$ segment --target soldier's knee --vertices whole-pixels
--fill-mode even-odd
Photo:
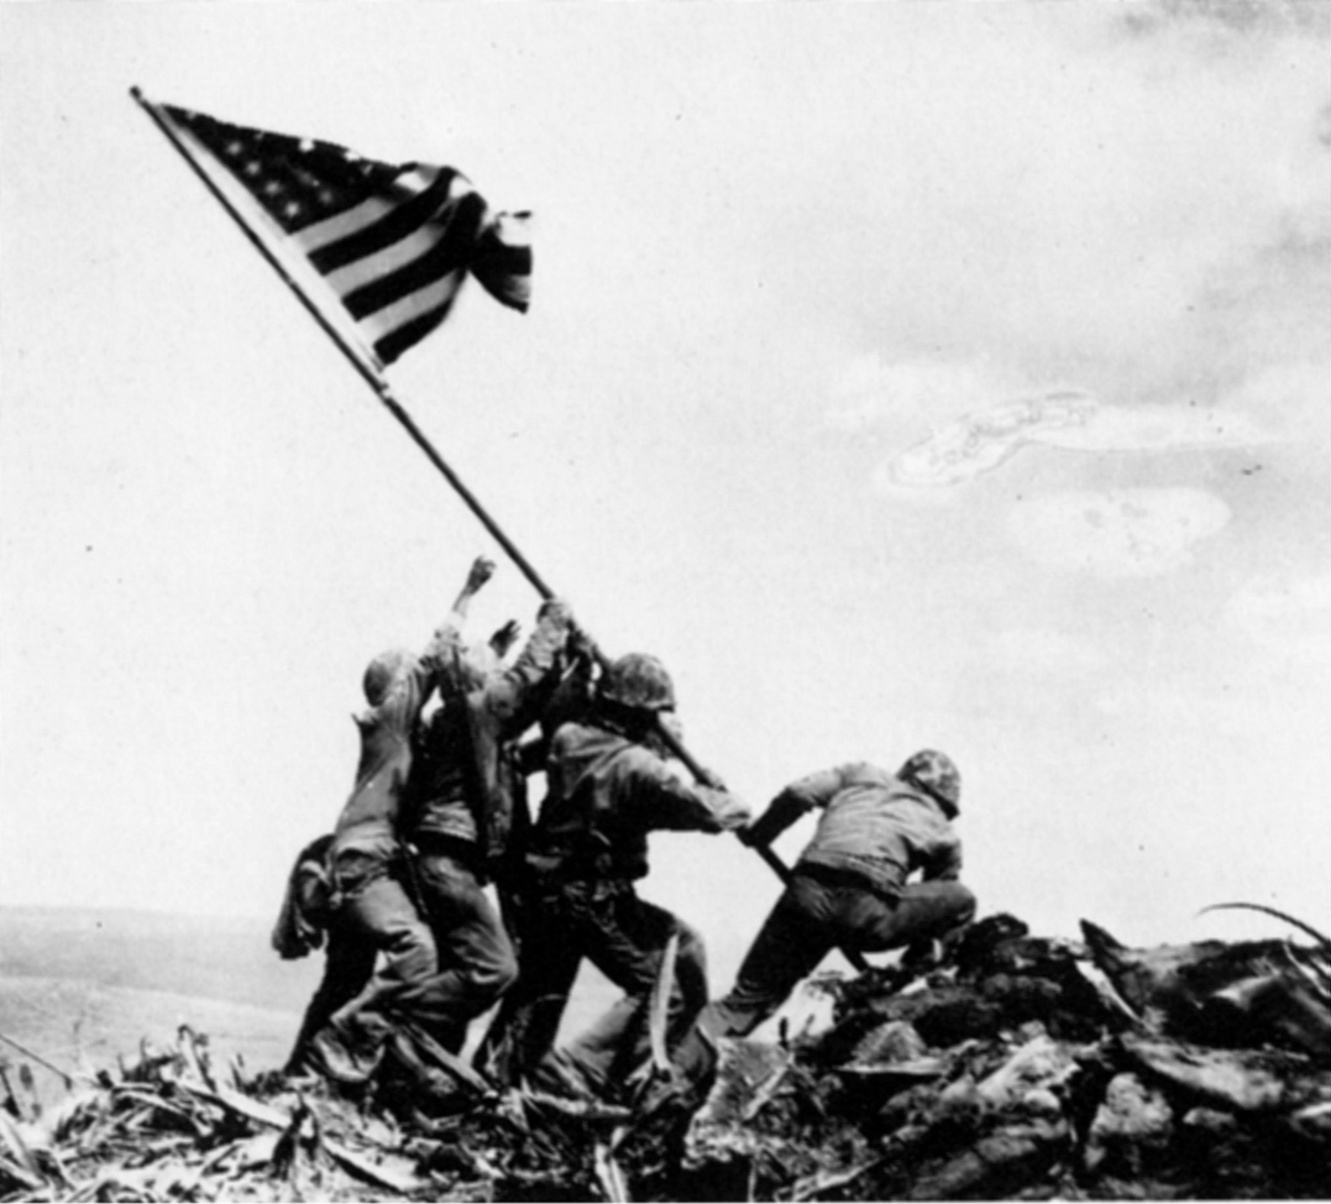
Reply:
[[[474,995],[495,1001],[513,986],[518,976],[518,966],[516,958],[511,948],[493,950],[489,956],[472,964],[467,971],[467,977]]]
[[[977,899],[974,893],[967,887],[959,883],[955,883],[955,924],[969,924],[973,919],[977,910]]]

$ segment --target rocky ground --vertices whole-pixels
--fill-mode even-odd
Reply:
[[[802,1200],[1331,1198],[1331,944],[1310,929],[1311,944],[1277,940],[1128,949],[1088,922],[1081,943],[1034,937],[1012,916],[995,916],[978,923],[944,963],[922,972],[894,967],[818,984],[833,1000],[830,1024],[771,1043],[723,1042],[717,1078],[705,1098],[644,1114],[629,1101],[585,1102],[524,1091],[497,1093],[461,1066],[439,1068],[446,1090],[425,1110],[389,1081],[372,1099],[347,1100],[320,1083],[215,1066],[205,1040],[185,1029],[172,1050],[147,1050],[43,1107],[25,1087],[22,1062],[10,1062],[0,1080],[0,1200],[318,1199],[323,1200]]]

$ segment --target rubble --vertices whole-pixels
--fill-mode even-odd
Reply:
[[[824,984],[837,998],[830,1030],[781,1050],[744,1041],[722,1041],[716,1084],[684,1132],[678,1172],[639,1175],[657,1199],[1072,1199],[1327,1198],[1331,1188],[1331,945],[1299,946],[1277,941],[1129,949],[1095,925],[1084,924],[1085,943],[1036,938],[1014,917],[999,915],[975,924],[948,964],[920,977],[898,966]]]
[[[832,1001],[830,1026],[774,1042],[722,1041],[716,1081],[696,1108],[637,1112],[634,1097],[598,1103],[525,1091],[495,1092],[474,1074],[453,1073],[448,1090],[423,1101],[392,1080],[361,1099],[348,1099],[321,1081],[213,1066],[205,1039],[183,1028],[174,1049],[150,1051],[71,1088],[56,1105],[40,1106],[19,1073],[0,1074],[0,1200],[706,1200],[1323,1198],[1331,1195],[1331,946],[1280,941],[1128,948],[1095,925],[1084,924],[1085,942],[1036,938],[1011,916],[993,916],[975,925],[945,963],[926,971],[891,965],[847,979],[813,980]]]

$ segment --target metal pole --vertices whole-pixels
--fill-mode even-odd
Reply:
[[[556,595],[446,462],[395,397],[375,357],[366,349],[353,343],[326,315],[282,262],[267,240],[263,238],[203,167],[152,102],[146,100],[137,85],[129,90],[132,96],[238,226],[375,393],[387,410],[393,415],[545,600]],[[667,747],[701,783],[707,780],[706,773],[674,735],[658,723],[658,729]],[[759,846],[755,850],[786,884],[792,879],[790,871],[773,851]],[[862,959],[852,953],[848,955],[857,968],[866,968]]]
[[[172,126],[151,102],[147,101],[137,87],[132,87],[130,93],[260,253],[371,388],[382,403],[413,439],[542,596],[548,599],[554,594],[513,543],[433,446],[394,396],[375,357],[365,348],[354,344],[328,317],[281,261],[277,254],[197,160]]]

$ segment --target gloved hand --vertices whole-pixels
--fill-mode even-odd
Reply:
[[[521,631],[521,624],[516,620],[510,620],[492,634],[489,640],[489,644],[496,657],[502,660],[517,641]]]
[[[774,798],[763,815],[749,823],[746,828],[740,831],[740,839],[750,847],[768,846],[805,811],[799,801],[783,791]]]
[[[475,593],[488,582],[495,572],[496,566],[493,560],[481,554],[475,559],[469,571],[466,587],[469,592]]]
[[[736,830],[736,834],[741,843],[748,847],[753,848],[765,846],[768,842],[763,837],[759,822],[755,820]]]

